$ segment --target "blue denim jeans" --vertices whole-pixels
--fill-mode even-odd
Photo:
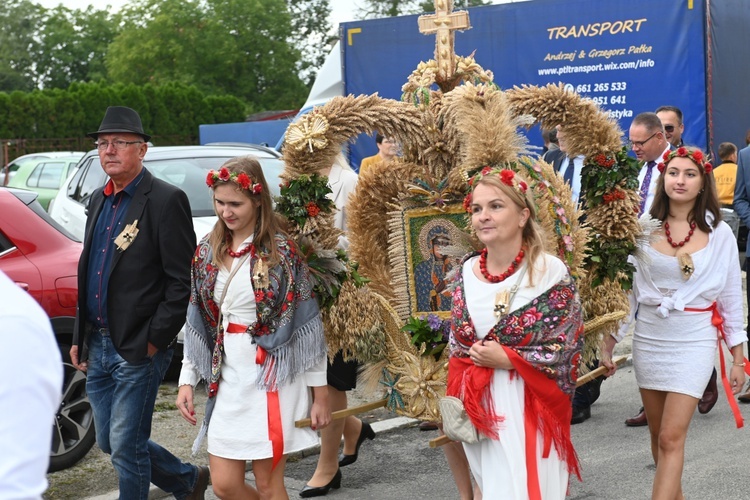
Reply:
[[[173,349],[159,352],[152,357],[135,364],[125,361],[116,351],[109,336],[95,331],[89,338],[88,373],[86,387],[94,414],[97,442],[102,451],[111,455],[111,460],[118,475],[120,498],[147,500],[150,482],[179,499],[186,497],[193,489],[197,482],[198,470],[195,466],[185,463],[162,447],[150,440],[153,413],[157,391],[173,355]]]

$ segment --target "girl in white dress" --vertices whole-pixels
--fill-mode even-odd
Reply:
[[[535,205],[527,184],[513,171],[487,167],[471,182],[474,188],[467,202],[471,215],[471,224],[485,249],[479,254],[471,254],[464,258],[452,299],[451,354],[449,368],[447,394],[460,398],[473,425],[486,439],[464,446],[471,470],[485,498],[511,500],[542,499],[565,499],[570,471],[578,474],[578,461],[570,438],[571,400],[575,387],[574,379],[581,351],[583,326],[581,304],[574,284],[563,261],[544,252],[539,227],[535,219]]]
[[[330,417],[326,379],[326,348],[319,311],[306,265],[294,245],[280,229],[273,211],[270,193],[259,163],[253,157],[239,157],[225,163],[220,170],[208,172],[207,183],[212,190],[215,212],[219,218],[213,230],[199,244],[193,261],[191,296],[188,313],[183,364],[176,403],[183,417],[192,424],[196,424],[193,402],[193,388],[202,378],[208,385],[209,394],[204,421],[194,451],[207,433],[210,470],[214,492],[222,499],[287,498],[284,482],[285,455],[317,444],[316,430],[328,425]],[[251,459],[257,490],[245,483],[245,462]],[[294,421],[310,415],[312,428],[295,429]],[[310,386],[315,394],[311,403]]]
[[[636,269],[631,297],[631,314],[617,335],[606,339],[602,363],[614,373],[616,366],[610,361],[613,347],[635,320],[633,340],[633,362],[650,432],[652,454],[656,465],[652,499],[674,500],[683,498],[681,483],[686,435],[690,421],[712,373],[719,338],[723,337],[732,354],[732,364],[729,379],[733,392],[738,394],[744,382],[745,368],[742,345],[747,338],[743,328],[743,310],[741,280],[737,247],[732,231],[722,220],[710,165],[700,150],[682,147],[664,154],[654,202],[650,210],[651,217],[663,223],[659,239],[642,249],[640,257],[631,259]],[[735,416],[741,422],[734,398],[729,396],[730,404],[734,404]],[[722,352],[722,378],[727,381]],[[715,325],[723,319],[721,331]]]

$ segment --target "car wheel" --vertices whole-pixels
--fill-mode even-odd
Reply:
[[[59,471],[73,466],[85,456],[95,443],[95,430],[93,413],[86,390],[86,373],[76,369],[70,362],[69,346],[60,346],[62,351],[64,371],[64,381],[62,393],[62,399],[53,426],[53,432],[49,472]]]

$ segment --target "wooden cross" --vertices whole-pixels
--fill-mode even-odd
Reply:
[[[467,11],[461,11],[453,12],[453,0],[435,0],[434,4],[436,10],[435,14],[420,16],[418,22],[420,32],[424,34],[436,34],[436,40],[435,59],[438,65],[438,77],[446,81],[452,76],[455,66],[454,31],[470,29],[469,15]]]

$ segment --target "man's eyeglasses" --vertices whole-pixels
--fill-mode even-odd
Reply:
[[[643,141],[628,141],[628,145],[630,149],[639,148],[639,149],[643,148],[646,143],[659,133],[660,132],[655,132],[655,133],[650,136],[650,137]]]
[[[674,132],[675,128],[675,126],[673,125],[665,125],[664,128],[666,132],[670,133]]]
[[[382,143],[391,144],[397,144],[397,141],[394,139],[384,139],[383,138]]]
[[[128,145],[135,144],[141,144],[145,141],[130,141],[116,140],[111,142],[105,141],[97,141],[95,144],[99,151],[105,151],[109,148],[110,144],[113,145],[116,150],[122,150],[126,149]]]

